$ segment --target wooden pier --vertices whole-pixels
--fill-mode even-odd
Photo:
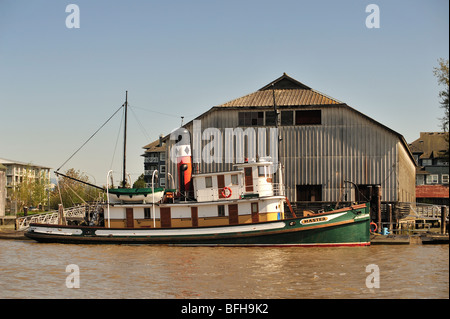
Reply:
[[[449,234],[423,234],[401,235],[386,235],[372,234],[371,237],[371,245],[398,245],[421,244],[428,244],[426,245],[435,244],[449,244]]]

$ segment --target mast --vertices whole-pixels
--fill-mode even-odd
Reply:
[[[124,141],[123,160],[123,172],[122,187],[125,188],[126,186],[126,150],[127,130],[127,111],[128,103],[127,101],[128,91],[126,91],[126,99],[124,105],[124,110],[125,114],[124,121],[125,122],[124,127]]]
[[[277,147],[278,167],[278,177],[279,189],[280,195],[284,195],[283,188],[282,164],[281,162],[280,153],[280,145],[281,139],[278,128],[279,120],[279,115],[276,102],[275,93],[274,83],[272,83],[272,90],[273,104],[275,115],[275,126],[277,130]]]

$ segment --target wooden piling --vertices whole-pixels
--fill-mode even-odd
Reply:
[[[378,231],[381,232],[382,228],[381,208],[381,187],[380,185],[376,185],[375,188],[376,204],[377,208],[377,213]]]
[[[59,204],[58,207],[58,223],[59,225],[63,225],[65,224],[64,215],[64,209],[62,204]]]
[[[389,220],[389,232],[391,232],[392,234],[393,228],[393,223],[392,208],[392,204],[388,204]]]
[[[441,206],[441,234],[445,234],[447,230],[446,229],[446,225],[447,213],[448,215],[447,208],[449,207],[443,206]]]

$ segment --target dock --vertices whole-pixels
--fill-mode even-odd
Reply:
[[[8,230],[0,229],[0,240],[30,240],[24,235],[24,231]]]
[[[371,234],[371,245],[398,245],[421,244],[428,244],[426,245],[435,244],[449,244],[449,234],[434,234],[422,234],[400,235],[387,235]]]

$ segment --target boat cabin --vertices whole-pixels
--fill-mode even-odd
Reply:
[[[143,227],[152,228],[214,226],[251,223],[284,219],[284,202],[285,198],[278,187],[274,187],[273,178],[273,163],[266,161],[255,161],[235,165],[236,170],[227,172],[207,173],[192,175],[194,199],[190,200],[183,198],[166,198],[173,193],[168,191],[161,200],[153,204],[148,201],[135,202],[123,201],[111,203],[109,207],[109,227]],[[105,226],[108,227],[107,215],[105,211]]]
[[[199,202],[223,200],[231,200],[240,199],[248,197],[262,197],[274,195],[274,191],[272,162],[254,162],[252,163],[236,164],[237,171],[213,173],[197,174],[193,175],[194,191],[194,198]]]

